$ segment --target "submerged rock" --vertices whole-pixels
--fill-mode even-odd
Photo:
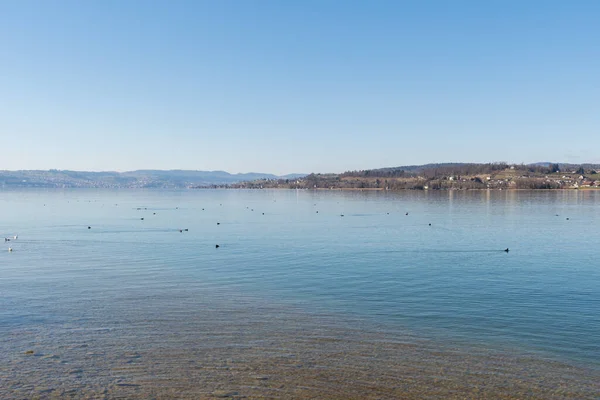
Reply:
[[[213,396],[220,398],[226,398],[236,396],[240,393],[233,391],[217,390],[217,391],[212,392]]]

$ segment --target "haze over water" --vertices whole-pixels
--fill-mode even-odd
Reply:
[[[366,381],[383,379],[371,392],[390,399],[428,383],[441,391],[426,395],[476,397],[471,390],[522,395],[516,397],[595,398],[600,392],[600,237],[600,191],[357,192],[198,190],[174,191],[140,191],[78,190],[56,191],[3,191],[0,202],[3,213],[0,231],[6,238],[18,234],[0,254],[0,383],[0,397],[55,396],[65,397],[128,396],[234,396],[332,397],[346,386],[358,385],[354,395],[368,396]],[[506,376],[509,382],[481,385],[472,371],[479,367],[487,383]],[[346,376],[339,385],[326,376]],[[292,379],[295,374],[306,377],[302,385]],[[427,382],[438,373],[442,382]],[[370,370],[360,370],[361,360]]]

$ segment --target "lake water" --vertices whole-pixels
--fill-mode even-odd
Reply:
[[[600,191],[512,191],[386,192],[189,190],[182,191],[84,190],[9,190],[0,192],[0,235],[19,238],[6,242],[0,256],[0,398],[209,398],[213,397],[320,398],[474,398],[483,397],[526,398],[600,398]]]

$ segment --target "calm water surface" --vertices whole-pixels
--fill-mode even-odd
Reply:
[[[313,332],[325,322],[341,332],[351,329],[409,342],[424,340],[473,352],[488,351],[525,355],[550,362],[560,362],[593,372],[600,370],[600,192],[595,191],[353,192],[189,190],[185,191],[27,190],[0,192],[0,235],[19,238],[3,245],[0,260],[0,378],[12,379],[10,394],[34,388],[17,379],[20,371],[37,374],[47,387],[62,367],[35,368],[22,354],[29,349],[47,360],[58,359],[68,366],[68,350],[83,370],[96,364],[96,376],[104,367],[84,358],[94,356],[93,350],[77,351],[77,346],[107,348],[114,344],[133,351],[143,346],[164,349],[200,342],[213,349],[228,343],[246,343],[238,335],[274,335],[290,329],[289,315],[303,323],[293,328]],[[236,323],[244,332],[231,333]],[[84,371],[77,378],[86,381]]]

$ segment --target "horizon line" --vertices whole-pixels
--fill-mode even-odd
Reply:
[[[195,169],[173,168],[166,169],[154,168],[142,168],[126,170],[94,169],[62,169],[58,168],[38,169],[0,169],[0,172],[31,172],[35,171],[46,172],[81,172],[104,173],[116,173],[120,174],[144,171],[174,172],[178,171],[185,172],[205,172],[216,173],[221,172],[233,175],[258,174],[282,176],[293,175],[328,174],[333,174],[354,171],[361,171],[384,169],[390,169],[408,167],[419,167],[438,164],[506,164],[510,166],[515,165],[557,164],[570,165],[600,165],[600,162],[583,162],[579,163],[554,161],[540,161],[527,163],[523,162],[511,162],[501,161],[479,162],[441,161],[443,162],[430,162],[419,164],[408,164],[395,166],[355,169],[347,169],[341,172],[314,172],[307,173],[301,172],[284,173],[280,174],[271,172],[258,172],[254,171],[240,172],[232,172],[222,169]]]

